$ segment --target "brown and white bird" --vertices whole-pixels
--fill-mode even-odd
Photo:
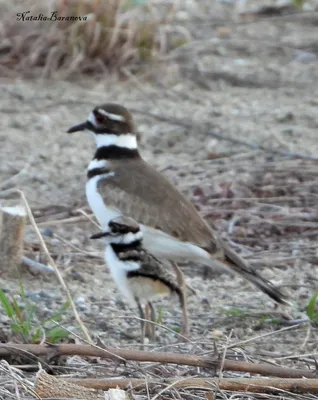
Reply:
[[[142,236],[139,225],[136,221],[129,217],[121,216],[113,219],[109,222],[108,227],[105,231],[92,235],[91,239],[105,238],[107,244],[105,252],[105,261],[109,268],[112,276],[120,291],[129,301],[137,303],[141,319],[142,344],[146,334],[151,340],[155,340],[155,324],[145,324],[145,318],[156,323],[156,316],[154,308],[151,301],[163,297],[176,295],[182,308],[184,305],[184,294],[175,277],[169,269],[169,265],[165,264],[146,251],[143,247]],[[146,302],[145,313],[142,307],[141,302]]]
[[[139,223],[143,234],[143,245],[145,249],[159,259],[165,259],[176,262],[191,261],[219,269],[221,267],[236,272],[251,282],[277,302],[285,304],[289,304],[279,289],[263,277],[247,264],[244,259],[230,248],[203,219],[190,201],[167,179],[142,159],[138,150],[136,130],[133,118],[129,111],[121,105],[109,103],[95,107],[86,121],[70,128],[67,133],[86,130],[93,132],[96,141],[97,147],[93,160],[89,163],[87,175],[86,193],[89,204],[102,228],[107,229],[110,220],[117,216],[124,215],[130,216]]]

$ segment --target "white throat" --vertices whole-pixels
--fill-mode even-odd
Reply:
[[[96,142],[97,148],[114,145],[114,146],[126,148],[131,149],[137,149],[137,142],[136,135],[131,133],[124,134],[118,135],[114,134],[110,134],[104,133],[106,134],[94,134]]]
[[[140,231],[139,231],[135,233],[131,232],[117,236],[106,236],[106,241],[110,244],[119,244],[128,245],[140,240],[143,238],[143,233]]]

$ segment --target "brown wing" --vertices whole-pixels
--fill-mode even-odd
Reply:
[[[179,286],[177,280],[175,276],[172,272],[171,264],[167,261],[164,262],[159,260],[145,250],[143,249],[132,249],[116,253],[118,257],[121,261],[128,261],[136,259],[141,265],[137,272],[144,276],[155,277],[163,281],[169,282],[172,285],[176,287]]]
[[[163,231],[183,241],[189,241],[212,252],[217,249],[217,240],[214,234],[210,228],[202,218],[194,207],[167,179],[148,164],[141,159],[137,159],[117,162],[112,160],[112,169],[114,172],[114,176],[100,180],[98,188],[101,192],[105,202],[118,208],[123,214],[131,217],[140,223]]]
[[[172,273],[171,264],[167,261],[161,261],[156,258],[143,249],[139,250],[134,249],[116,253],[120,260],[124,261],[128,261],[136,257],[140,263],[140,268],[136,271],[132,271],[139,275],[163,282],[170,290],[178,293],[179,294],[181,293],[181,289],[178,283],[176,276]]]
[[[100,181],[99,189],[102,193],[105,202],[118,208],[123,214],[131,217],[140,223],[159,229],[183,241],[187,241],[206,249],[211,253],[218,251],[220,246],[225,257],[220,261],[234,271],[240,274],[278,302],[286,303],[283,294],[255,271],[225,243],[218,239],[212,230],[201,217],[194,207],[164,176],[140,159],[127,161],[113,164],[114,176]]]

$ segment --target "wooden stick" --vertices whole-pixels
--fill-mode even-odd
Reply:
[[[55,274],[55,271],[51,266],[40,263],[29,258],[25,256],[23,256],[22,261],[22,265],[27,267],[31,273],[36,274],[40,273],[43,274]]]
[[[35,392],[39,397],[44,398],[76,398],[84,400],[104,400],[104,396],[102,392],[96,390],[81,386],[77,383],[72,383],[63,379],[58,379],[54,376],[47,374],[42,368],[36,375],[35,387],[34,388]]]
[[[126,361],[150,362],[167,363],[200,367],[215,369],[215,370],[220,368],[222,360],[211,357],[175,353],[171,352],[152,352],[124,349],[105,347],[105,349],[98,348],[87,345],[64,344],[54,345],[48,345],[0,343],[0,358],[11,356],[16,353],[20,355],[24,353],[29,356],[31,354],[35,356],[59,356],[66,355],[73,356],[73,355],[97,357],[113,360],[118,362],[118,356]],[[268,364],[261,364],[230,360],[225,359],[223,365],[223,371],[247,372],[253,374],[259,374],[265,376],[274,376],[284,378],[305,378],[313,379],[317,377],[316,370],[285,368]]]
[[[177,281],[181,290],[182,302],[182,336],[184,336],[186,341],[186,339],[190,336],[189,324],[188,309],[187,298],[186,285],[184,275],[177,263],[173,262],[172,263],[173,269],[175,270]]]
[[[11,273],[17,275],[20,264],[21,266],[23,250],[23,239],[25,226],[26,212],[24,207],[20,205],[20,206],[0,208],[0,272]]]
[[[288,379],[272,378],[268,379],[242,378],[194,378],[178,379],[174,378],[170,379],[148,379],[110,378],[98,379],[90,378],[80,379],[68,378],[66,380],[88,388],[92,388],[101,390],[105,390],[118,387],[122,389],[130,387],[140,390],[148,388],[153,388],[160,389],[160,387],[172,386],[177,389],[195,388],[202,389],[213,390],[217,387],[222,390],[239,391],[266,393],[275,393],[280,390],[284,391],[288,391],[296,393],[318,393],[318,379]]]
[[[103,393],[103,391],[85,387],[77,383],[73,383],[68,380],[62,379],[48,374],[42,369],[36,374],[35,389],[35,393],[41,398],[74,398],[82,400],[126,400],[126,394],[124,390],[113,388],[109,389],[107,393]]]

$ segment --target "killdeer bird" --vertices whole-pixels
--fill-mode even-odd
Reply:
[[[88,166],[86,190],[87,198],[90,206],[102,228],[106,229],[110,220],[121,215],[128,215],[137,221],[141,226],[144,248],[151,254],[160,259],[167,259],[175,262],[192,261],[209,266],[218,270],[222,267],[238,273],[255,285],[278,303],[289,304],[279,289],[263,277],[252,268],[220,238],[216,235],[215,230],[206,223],[189,200],[184,197],[173,184],[142,159],[138,150],[135,125],[133,118],[129,111],[121,105],[109,103],[95,107],[86,121],[70,128],[67,133],[87,130],[93,133],[96,141],[97,147],[94,157]]]
[[[98,233],[91,236],[92,239],[105,238],[107,244],[105,252],[105,261],[110,270],[112,277],[123,295],[129,300],[137,303],[141,319],[142,344],[146,334],[151,340],[155,340],[155,324],[145,325],[145,319],[149,319],[153,322],[156,322],[156,313],[151,301],[162,297],[176,295],[179,299],[182,309],[184,306],[184,294],[173,274],[169,270],[169,266],[164,264],[149,253],[143,248],[142,239],[143,235],[137,222],[131,218],[123,216],[119,216],[111,220],[108,225],[108,229],[103,232]],[[144,313],[141,302],[146,301],[146,308]]]

